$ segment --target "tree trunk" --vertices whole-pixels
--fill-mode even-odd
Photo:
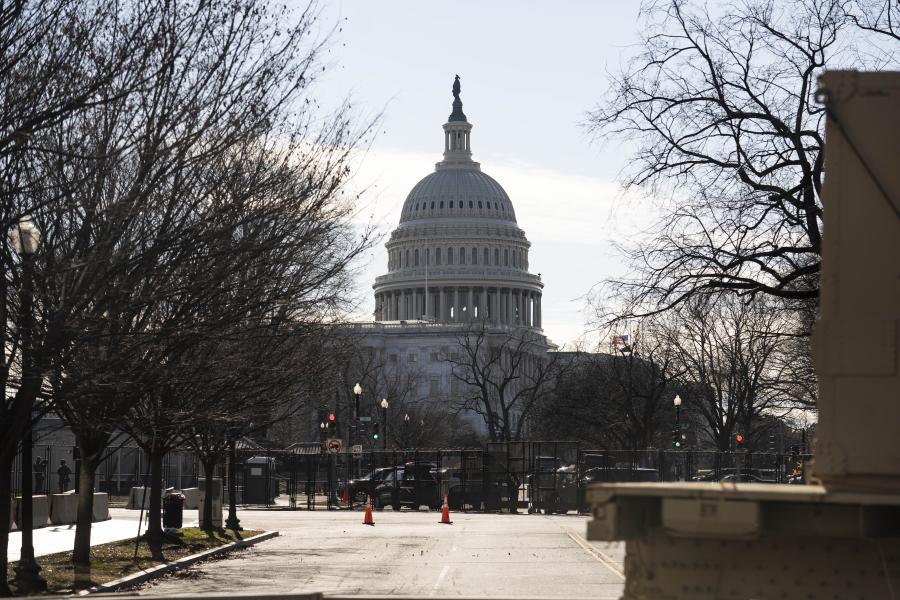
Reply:
[[[213,529],[213,498],[214,470],[216,461],[203,461],[204,471],[204,490],[205,498],[203,514],[201,515],[200,524],[201,529],[209,531]]]
[[[76,583],[90,581],[90,545],[93,516],[93,505],[94,477],[98,465],[96,459],[88,456],[83,456],[81,463],[78,484],[78,500],[75,535],[72,559],[75,569]]]
[[[151,486],[148,511],[148,525],[146,534],[148,538],[159,538],[163,536],[161,519],[162,473],[163,459],[165,455],[164,451],[156,450],[152,450],[149,455],[150,467],[150,486]]]
[[[0,596],[10,596],[11,594],[7,581],[8,557],[7,551],[9,538],[9,516],[11,512],[12,505],[11,500],[11,478],[12,460],[6,460],[5,457],[0,462],[0,517],[3,521],[0,527],[0,575]]]

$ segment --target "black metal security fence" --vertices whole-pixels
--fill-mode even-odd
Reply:
[[[370,499],[376,509],[391,506],[395,509],[425,505],[438,508],[445,497],[452,510],[519,510],[555,512],[584,509],[584,491],[593,482],[661,482],[694,481],[758,483],[800,483],[803,478],[803,467],[811,455],[680,450],[622,450],[594,449],[569,441],[521,441],[485,444],[482,448],[460,449],[398,449],[326,454],[315,445],[293,450],[246,450],[239,453],[235,472],[239,503],[307,510],[358,507]]]
[[[35,462],[29,467],[32,474],[32,486],[35,494],[56,493],[74,490],[77,486],[81,462],[77,446],[36,443],[31,451]],[[149,465],[147,453],[138,447],[122,447],[109,448],[95,475],[95,490],[127,497],[132,487],[143,486],[148,476]],[[195,455],[191,450],[181,449],[170,452],[164,457],[162,471],[164,487],[182,488],[195,487],[202,470]],[[21,472],[25,466],[21,464],[21,453],[14,458],[12,470],[13,493],[18,493],[21,485]]]
[[[573,441],[519,441],[487,444],[480,448],[366,450],[362,452],[323,453],[318,444],[299,444],[286,449],[238,449],[234,474],[237,504],[311,510],[359,507],[370,497],[375,507],[439,507],[445,497],[452,510],[565,512],[584,509],[584,491],[593,482],[654,482],[698,481],[800,483],[809,455],[681,450],[616,450],[591,448]],[[136,447],[113,448],[98,470],[95,488],[126,497],[132,487],[145,485],[148,465],[146,454]],[[75,447],[35,444],[33,455],[41,458],[40,465],[31,467],[36,492],[55,493],[59,488],[58,465],[64,459],[72,471],[68,490],[77,483],[78,457]],[[171,452],[164,460],[163,477],[165,487],[188,488],[201,485],[202,467],[189,449]],[[221,464],[214,475],[222,480],[227,502],[229,469]],[[14,488],[18,488],[22,466],[17,459],[13,469]]]

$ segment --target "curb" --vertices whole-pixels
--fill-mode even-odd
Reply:
[[[279,536],[278,531],[264,533],[242,540],[181,558],[172,562],[163,564],[108,582],[79,591],[76,595],[83,596],[95,593],[116,591],[122,588],[146,582],[192,565],[202,560],[229,553],[231,551],[249,547],[258,543]]]

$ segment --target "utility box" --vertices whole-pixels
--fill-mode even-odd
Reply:
[[[221,528],[223,524],[223,484],[221,479],[217,478],[213,480],[213,492],[211,500],[212,504],[212,521],[211,526]],[[205,483],[201,481],[199,505],[198,507],[200,524],[201,528],[206,528],[206,524],[202,521],[205,513],[205,505],[207,501]]]
[[[245,462],[243,470],[243,502],[250,504],[262,504],[269,505],[274,504],[275,498],[278,494],[278,478],[275,471],[275,461],[273,457],[256,456],[250,458]]]

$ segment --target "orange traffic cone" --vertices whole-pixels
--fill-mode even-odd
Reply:
[[[443,524],[452,524],[449,514],[449,507],[447,497],[445,494],[442,509],[442,515],[440,523]]]
[[[365,507],[365,512],[363,524],[368,525],[374,526],[371,503],[371,497],[368,495]]]
[[[348,506],[350,505],[350,503],[349,486],[345,486],[343,492],[341,500],[342,503]]]

